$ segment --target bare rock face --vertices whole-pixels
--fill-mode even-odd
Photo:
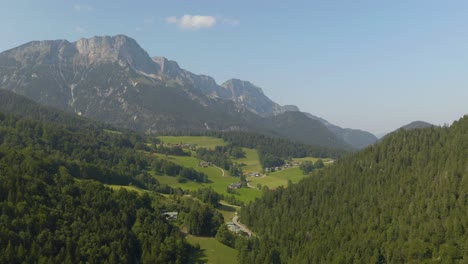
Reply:
[[[123,35],[118,35],[111,37],[107,36],[101,37],[95,37],[88,39],[81,39],[74,43],[78,52],[89,64],[107,62],[118,62],[123,65],[127,65],[127,64],[136,70],[141,71],[147,74],[154,74],[160,70],[159,65],[153,62],[145,50],[142,49],[135,40]]]
[[[224,98],[223,93],[223,89],[216,82],[212,77],[204,75],[198,75],[181,68],[179,66],[177,62],[170,60],[164,57],[153,57],[152,59],[155,63],[159,65],[159,76],[165,80],[175,82],[177,85],[198,91],[207,96],[214,98]]]
[[[283,109],[285,112],[287,111],[294,112],[298,112],[301,110],[295,105],[285,105],[284,104]]]
[[[274,102],[263,93],[262,89],[247,81],[236,79],[230,79],[221,85],[228,91],[228,99],[243,105],[250,110],[255,113],[262,116],[269,116],[278,114],[284,112],[281,106]]]

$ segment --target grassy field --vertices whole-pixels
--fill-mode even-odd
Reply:
[[[299,167],[295,167],[271,173],[267,176],[259,177],[249,177],[250,183],[251,186],[256,187],[258,183],[263,186],[267,186],[274,189],[282,185],[287,186],[289,179],[294,183],[298,182],[302,179],[309,176],[303,174]]]
[[[217,209],[223,216],[225,222],[232,222],[232,219],[235,215],[237,210],[236,207],[227,205],[228,204],[220,204],[217,208]]]
[[[159,136],[161,137],[157,137],[165,144],[192,144],[192,145],[196,144],[198,148],[199,147],[202,147],[212,149],[216,146],[223,146],[227,144],[225,143],[223,139],[211,137],[201,136]]]
[[[246,165],[242,167],[243,171],[248,173],[255,172],[261,172],[262,170],[259,160],[257,150],[254,149],[242,148],[245,153],[246,153],[246,158],[236,159],[235,162],[244,164]]]
[[[131,191],[135,191],[139,194],[143,194],[145,192],[149,192],[149,191],[141,189],[135,186],[131,186],[117,185],[110,185],[106,184],[104,185],[113,189],[113,190],[117,190],[124,189]]]
[[[194,190],[205,187],[210,187],[220,194],[229,195],[226,190],[227,186],[240,180],[238,178],[230,176],[228,172],[224,170],[224,176],[222,176],[222,172],[219,168],[211,166],[209,167],[198,167],[199,160],[193,157],[169,156],[167,158],[174,163],[187,167],[193,168],[198,171],[207,174],[210,181],[210,183],[197,183],[192,181],[188,181],[185,183],[179,183],[175,177],[155,175],[156,179],[162,184],[166,184],[174,188],[180,188],[184,190]],[[251,189],[241,189],[237,191],[242,195],[236,196],[237,199],[247,203],[251,201],[256,197],[258,197],[262,194],[259,190]],[[165,155],[155,153],[155,155],[162,159],[166,159]]]
[[[306,157],[302,158],[292,158],[293,162],[298,162],[300,163],[306,161],[311,161],[315,163],[319,158],[309,157]],[[324,163],[330,160],[329,158],[322,158],[322,160]]]
[[[229,195],[226,190],[227,186],[232,183],[238,182],[239,178],[231,177],[226,170],[223,178],[221,171],[215,167],[209,167],[203,168],[198,166],[198,159],[190,157],[167,156],[170,160],[176,163],[187,167],[191,167],[207,174],[210,181],[210,183],[198,183],[190,181],[183,183],[179,183],[175,177],[167,176],[156,176],[156,179],[162,184],[166,184],[174,188],[180,188],[184,190],[194,190],[205,187],[211,187],[217,192],[224,195]],[[272,173],[267,176],[257,177],[248,177],[251,186],[256,187],[258,183],[263,186],[267,186],[271,189],[274,189],[280,186],[287,186],[289,180],[295,183],[306,177],[298,167],[287,169]],[[242,188],[235,191],[240,195],[234,196],[239,200],[248,203],[263,195],[261,191],[254,188]],[[166,157],[160,154],[154,154],[164,158]]]
[[[180,188],[184,190],[194,190],[205,187],[210,187],[220,194],[229,195],[226,190],[227,186],[231,184],[239,181],[239,179],[229,175],[228,171],[224,171],[224,177],[221,169],[213,166],[203,168],[198,166],[200,160],[194,157],[180,156],[168,156],[156,153],[157,158],[166,159],[182,166],[193,168],[198,171],[207,174],[211,183],[199,183],[188,181],[185,183],[179,183],[175,177],[154,175],[161,184],[166,184],[174,188]],[[258,183],[263,186],[267,186],[272,189],[282,186],[287,186],[289,180],[295,183],[306,177],[298,167],[292,168],[272,173],[270,175],[262,177],[248,177],[251,186],[256,187]],[[199,147],[204,147],[213,149],[216,146],[227,145],[222,139],[202,136],[161,136],[160,139],[165,143],[177,144],[182,143],[195,144]],[[249,173],[262,171],[259,160],[257,150],[253,149],[243,148],[243,150],[246,154],[246,158],[235,159],[234,162],[246,164],[242,168],[244,172]],[[240,194],[235,196],[239,200],[248,203],[261,196],[263,193],[255,188],[242,188],[235,191]],[[318,158],[309,157],[304,158],[294,158],[292,162],[297,162],[310,161],[315,162]],[[321,159],[325,162],[330,159]]]
[[[194,157],[186,156],[167,156],[163,154],[155,153],[154,154],[154,155],[161,159],[166,159],[179,165],[186,167],[192,168],[200,172],[202,172],[206,174],[210,177],[217,177],[217,176],[221,177],[222,173],[221,169],[218,168],[213,166],[207,167],[202,167],[198,166],[200,160]],[[224,171],[224,175],[227,176],[229,175],[228,171]]]
[[[301,171],[299,167],[294,167],[292,168],[287,169],[279,171],[278,171],[271,173],[270,174],[268,177],[272,177],[285,180],[290,180],[294,183],[299,181],[305,177],[309,176],[308,175],[304,175],[302,171]]]
[[[189,235],[186,240],[193,245],[197,244],[200,245],[200,250],[192,253],[189,263],[214,263],[233,264],[237,263],[237,251],[219,242],[215,238],[203,237],[197,237]]]

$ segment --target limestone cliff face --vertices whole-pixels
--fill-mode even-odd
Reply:
[[[288,111],[298,111],[298,108],[294,106],[283,107],[276,103],[266,96],[260,88],[247,81],[236,79],[231,79],[219,86],[212,77],[204,75],[198,75],[181,68],[175,61],[171,61],[164,57],[152,57],[153,61],[159,65],[159,69],[158,76],[167,81],[172,81],[183,87],[189,87],[211,98],[217,98],[234,102],[238,109],[245,109],[259,115],[266,117],[282,113]]]
[[[159,65],[160,69],[158,75],[165,80],[170,82],[174,82],[180,86],[185,87],[189,89],[193,89],[207,96],[214,98],[218,97],[225,98],[222,87],[220,87],[212,77],[204,75],[198,75],[184,69],[180,68],[177,62],[168,59],[164,57],[152,57],[154,62]]]
[[[282,106],[274,102],[263,93],[262,89],[247,81],[236,79],[230,79],[221,85],[227,90],[227,99],[231,100],[239,104],[243,105],[255,113],[264,116],[269,116],[279,114],[285,112]]]
[[[95,37],[88,39],[81,39],[74,43],[73,44],[81,57],[90,64],[94,63],[113,62],[118,62],[123,65],[127,65],[127,64],[136,70],[149,74],[154,74],[160,71],[159,65],[153,62],[145,50],[142,49],[135,40],[123,35],[119,35],[112,37],[107,36],[101,37]]]

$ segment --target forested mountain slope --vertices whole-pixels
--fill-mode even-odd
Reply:
[[[160,200],[146,196],[140,197],[136,194],[125,191],[114,192],[97,182],[77,181],[73,177],[84,179],[93,179],[112,184],[134,184],[143,188],[157,190],[158,182],[145,174],[149,161],[135,150],[131,138],[124,135],[106,133],[85,124],[76,126],[49,124],[29,119],[22,119],[0,113],[0,263],[142,263],[180,263],[186,259],[186,253],[189,248],[177,229],[162,218],[158,208],[163,206]]]
[[[425,128],[433,126],[435,126],[435,125],[422,121],[414,121],[410,123],[401,127],[400,129],[410,130],[412,129],[421,128]]]
[[[61,111],[51,107],[41,105],[28,98],[7,90],[0,89],[0,113],[13,115],[19,118],[25,118],[52,124],[60,125],[79,126],[87,126],[91,125],[95,127],[114,129],[112,126],[104,123],[92,121],[91,119],[84,118],[71,113]]]
[[[259,240],[253,240],[243,245],[239,256],[242,263],[263,263],[265,259],[274,263],[465,263],[468,259],[468,115],[448,127],[407,130],[401,130],[385,138],[382,142],[336,162],[334,166],[315,173],[298,184],[265,193],[264,197],[250,204],[242,210],[241,221],[249,226],[258,234]]]
[[[187,258],[187,253],[190,248],[181,235],[179,229],[168,222],[161,216],[160,210],[165,208],[165,202],[159,196],[139,195],[125,190],[115,191],[104,187],[101,183],[120,185],[132,185],[149,191],[172,192],[170,187],[160,185],[156,179],[149,174],[149,170],[174,176],[181,175],[189,180],[206,181],[204,174],[146,154],[141,150],[148,150],[146,138],[138,133],[105,130],[106,126],[99,123],[35,104],[29,100],[8,92],[1,92],[0,102],[7,97],[9,104],[0,105],[0,263],[183,263]]]

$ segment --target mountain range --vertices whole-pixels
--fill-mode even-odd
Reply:
[[[152,57],[132,38],[122,35],[112,36],[104,36],[70,42],[66,40],[33,41],[7,51],[0,53],[0,88],[15,92],[42,104],[115,125],[148,133],[161,132],[187,132],[213,130],[226,131],[252,131],[274,136],[285,137],[299,142],[326,147],[352,150],[365,147],[376,142],[377,138],[370,133],[361,130],[345,129],[332,124],[321,118],[300,111],[298,107],[291,105],[282,106],[268,98],[261,89],[250,82],[232,78],[220,85],[210,76],[195,74],[180,67],[177,62],[161,57]]]

